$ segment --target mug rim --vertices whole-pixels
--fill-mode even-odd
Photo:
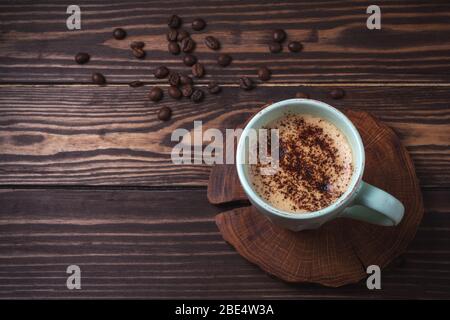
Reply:
[[[240,136],[236,152],[236,166],[239,179],[242,186],[250,201],[254,201],[259,206],[277,216],[293,220],[306,220],[325,216],[333,212],[349,202],[353,197],[357,188],[361,183],[365,165],[365,155],[364,146],[360,134],[348,117],[336,108],[324,102],[312,99],[294,98],[279,101],[269,105],[261,110],[255,115],[251,119],[244,128]],[[258,193],[251,187],[251,183],[244,173],[244,164],[242,160],[244,154],[243,149],[244,138],[248,135],[248,131],[253,128],[258,119],[267,114],[277,109],[285,107],[293,103],[309,104],[335,114],[344,124],[350,128],[356,139],[358,145],[360,164],[358,168],[355,166],[354,170],[360,170],[352,173],[357,176],[356,180],[352,178],[352,183],[342,195],[338,199],[328,206],[319,210],[297,214],[281,210],[264,201]]]

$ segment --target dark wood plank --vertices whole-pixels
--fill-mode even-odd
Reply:
[[[66,185],[206,185],[210,168],[206,165],[173,165],[170,156],[171,149],[177,142],[171,142],[171,132],[177,128],[193,129],[193,120],[203,120],[203,128],[234,128],[243,122],[261,106],[268,102],[294,97],[297,91],[307,91],[314,98],[328,102],[336,107],[370,111],[384,121],[396,131],[412,156],[422,186],[450,186],[449,109],[449,92],[447,87],[346,87],[347,95],[344,100],[333,100],[326,97],[330,87],[311,87],[301,88],[293,86],[271,87],[260,87],[251,92],[246,92],[234,87],[226,87],[219,96],[208,96],[202,104],[195,104],[187,100],[175,101],[167,97],[159,104],[150,103],[146,97],[147,87],[133,89],[126,86],[91,87],[84,86],[0,86],[0,184],[7,185],[43,184]],[[173,119],[166,124],[157,120],[156,112],[162,106],[170,106],[173,110]]]
[[[211,298],[382,298],[447,298],[450,287],[450,273],[447,266],[450,262],[448,231],[450,227],[449,191],[424,190],[425,199],[432,199],[433,209],[427,212],[416,237],[402,258],[391,265],[382,273],[382,291],[368,291],[365,286],[365,281],[336,290],[311,284],[291,285],[270,277],[238,255],[233,248],[224,242],[214,223],[214,215],[223,210],[207,203],[205,190],[144,191],[126,190],[0,190],[0,298]],[[82,271],[82,290],[74,292],[66,289],[66,267],[71,264],[79,265]]]
[[[199,1],[190,0],[138,2],[130,1],[115,3],[101,0],[76,2],[82,8],[82,31],[68,31],[65,25],[67,4],[49,0],[40,2],[26,1],[19,3],[8,2],[0,5],[0,81],[4,83],[30,82],[89,83],[92,71],[104,72],[110,83],[122,83],[138,79],[155,82],[151,72],[156,66],[164,64],[174,69],[186,71],[180,62],[180,58],[168,54],[165,36],[168,15],[179,13],[185,19],[185,27],[190,30],[190,22],[197,17],[203,17],[209,22],[206,31],[192,35],[198,43],[197,54],[207,67],[208,75],[201,82],[214,78],[222,82],[235,83],[239,75],[255,75],[258,66],[268,65],[274,72],[272,83],[314,82],[321,83],[347,82],[380,83],[390,82],[395,83],[416,82],[431,83],[448,83],[450,79],[450,3],[445,0],[422,1],[418,0],[400,1],[377,1],[382,11],[382,30],[372,32],[366,28],[366,1],[304,1],[288,0],[275,3],[256,0],[236,1]],[[275,55],[268,53],[266,45],[274,28],[286,28],[290,39],[299,40],[304,43],[304,52],[297,54],[283,53]],[[233,53],[234,61],[230,67],[224,69],[215,65],[217,54],[207,50],[203,43],[204,34],[216,35],[222,41],[223,51]],[[129,43],[135,40],[146,41],[147,57],[143,62],[133,58],[129,49]],[[80,66],[73,62],[74,55],[81,50],[92,53],[92,60],[88,65]],[[112,40],[112,29],[123,26],[128,31],[129,37],[123,41]]]

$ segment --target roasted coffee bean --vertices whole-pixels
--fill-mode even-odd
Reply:
[[[168,47],[169,52],[173,54],[173,55],[177,55],[179,54],[181,50],[180,51],[180,47],[177,42],[169,42]]]
[[[197,58],[194,55],[190,54],[186,54],[183,59],[183,63],[187,66],[192,66],[197,62]]]
[[[197,78],[202,78],[204,75],[205,71],[203,65],[201,63],[197,63],[192,66],[192,74]]]
[[[305,99],[309,99],[309,97],[310,97],[308,93],[303,92],[300,92],[296,93],[295,97],[298,98]]]
[[[162,99],[163,95],[163,90],[158,87],[153,87],[149,92],[149,97],[152,101],[156,102]]]
[[[134,88],[143,86],[144,84],[144,83],[138,80],[137,81],[133,81],[129,83],[129,86]]]
[[[302,50],[303,46],[300,42],[296,41],[291,41],[288,45],[288,47],[289,51],[294,52],[298,52]]]
[[[88,53],[80,52],[76,54],[75,59],[76,63],[80,64],[84,64],[88,62],[90,59],[90,55]]]
[[[213,50],[217,50],[220,49],[220,43],[215,37],[211,36],[207,36],[204,41],[207,47]]]
[[[181,47],[183,52],[188,53],[193,51],[195,47],[195,41],[193,40],[189,37],[185,38],[184,38],[181,43]]]
[[[190,34],[185,30],[181,30],[178,32],[177,41],[180,42],[184,39],[190,37]]]
[[[217,62],[220,66],[225,67],[229,65],[232,61],[232,57],[230,55],[226,54],[220,54],[217,60]]]
[[[208,89],[209,93],[213,94],[217,94],[221,91],[221,87],[214,81],[210,81],[208,85]]]
[[[205,28],[206,24],[206,23],[203,19],[199,18],[196,18],[192,23],[192,29],[196,31],[199,31]]]
[[[267,81],[270,80],[271,76],[271,71],[266,67],[262,67],[258,69],[258,75],[259,79],[263,81]]]
[[[121,40],[125,38],[126,36],[127,35],[125,30],[121,28],[117,28],[115,29],[114,29],[113,33],[113,37],[117,40]]]
[[[168,81],[171,86],[178,86],[180,83],[180,78],[179,74],[175,72],[172,72],[169,74]]]
[[[202,101],[204,97],[204,93],[203,91],[199,89],[195,89],[192,94],[191,96],[191,100],[196,103],[198,103]]]
[[[168,92],[171,97],[176,99],[180,99],[182,97],[182,93],[181,92],[178,88],[179,87],[174,86],[170,86],[168,90]]]
[[[340,88],[336,88],[336,89],[331,90],[329,94],[331,98],[336,99],[340,99],[344,97],[345,96],[345,92],[344,90]]]
[[[185,97],[190,97],[192,94],[194,90],[193,86],[190,84],[186,84],[182,86],[182,95]]]
[[[106,80],[104,76],[100,73],[93,73],[92,76],[92,80],[94,84],[102,85],[106,83]]]
[[[176,15],[173,15],[169,18],[168,22],[168,26],[172,28],[176,28],[180,27],[181,23],[181,19],[180,17]]]
[[[273,33],[272,37],[275,42],[279,42],[279,43],[283,42],[286,38],[286,33],[285,31],[281,29],[276,29],[278,30],[274,30]]]
[[[250,78],[246,77],[242,77],[239,82],[240,84],[240,88],[247,91],[250,90],[252,90],[254,88],[254,84],[252,80]]]
[[[132,49],[132,52],[135,57],[139,59],[143,59],[144,58],[146,54],[144,50],[140,48],[134,48],[136,49]]]
[[[135,41],[130,44],[130,48],[133,49],[143,49],[145,47],[145,43],[141,41]]]
[[[269,48],[270,52],[274,53],[278,53],[282,51],[282,47],[280,43],[276,42],[272,42],[269,44]]]
[[[186,75],[182,74],[180,76],[180,83],[184,85],[187,84],[192,84],[193,82],[192,78]]]
[[[163,107],[159,110],[158,115],[158,119],[162,121],[166,121],[170,120],[172,112],[172,110],[168,107]]]
[[[166,39],[169,41],[177,41],[178,33],[178,31],[176,29],[172,28],[170,28],[166,35]]]
[[[169,75],[169,70],[168,68],[164,66],[161,66],[154,70],[154,76],[159,79],[164,78]]]

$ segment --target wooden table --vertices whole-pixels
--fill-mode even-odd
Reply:
[[[98,0],[77,2],[82,11],[82,31],[68,31],[65,22],[67,5],[54,1],[0,1],[0,298],[256,298],[450,298],[450,107],[450,3],[446,1],[378,1],[382,14],[382,30],[366,29],[366,1],[284,1],[280,3],[259,1],[192,1],[118,2]],[[243,259],[222,239],[214,222],[214,214],[229,208],[210,205],[206,198],[206,186],[210,169],[207,165],[173,165],[169,154],[175,143],[169,138],[175,128],[192,129],[194,120],[203,120],[204,127],[233,128],[264,103],[294,97],[298,91],[308,92],[312,98],[331,103],[337,107],[370,111],[391,126],[399,135],[413,158],[424,196],[425,216],[416,236],[406,253],[382,273],[382,290],[368,291],[364,282],[335,289],[309,284],[291,285],[270,277]],[[178,58],[167,53],[165,36],[167,17],[176,12],[189,24],[195,17],[203,17],[209,23],[205,32],[222,40],[223,52],[231,53],[235,61],[226,69],[215,65],[216,54],[202,44],[203,33],[194,33],[193,38],[199,43],[196,53],[207,68],[207,76],[197,83],[204,86],[212,78],[223,84],[223,93],[217,96],[208,95],[202,104],[194,104],[187,100],[176,101],[167,97],[157,105],[147,99],[150,85],[166,83],[153,77],[152,70],[161,64],[182,72],[187,71]],[[304,52],[269,54],[266,44],[274,28],[284,28],[291,39],[303,41]],[[248,93],[237,87],[238,76],[254,76],[261,65],[273,69],[273,80]],[[82,269],[82,290],[68,290],[66,268],[74,263]],[[145,41],[147,54],[145,61],[131,57],[129,43],[135,40]],[[157,120],[156,114],[161,105],[173,108],[173,119],[165,124]],[[91,85],[91,72],[103,72],[109,84],[104,87]],[[92,59],[87,65],[74,64],[74,54],[80,51],[90,52]],[[343,100],[331,100],[327,94],[334,87],[343,87],[347,94]],[[128,32],[128,37],[121,41],[112,39],[112,29],[123,26]],[[127,83],[134,80],[146,81],[146,87],[130,88]]]

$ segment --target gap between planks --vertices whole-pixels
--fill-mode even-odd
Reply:
[[[313,83],[292,82],[288,83],[264,83],[258,84],[258,87],[290,87],[294,86],[313,87],[450,87],[450,83]],[[42,82],[40,83],[0,83],[0,88],[5,87],[46,87],[50,86],[57,87],[104,87],[98,85],[87,83],[54,83],[50,82],[48,83]],[[147,82],[143,81],[144,85],[156,85],[164,87],[169,87],[168,83],[156,82]],[[106,87],[129,87],[129,83],[114,83],[103,86]],[[222,87],[239,87],[239,84],[221,84]],[[205,87],[209,84],[206,83],[200,83],[195,86]]]

